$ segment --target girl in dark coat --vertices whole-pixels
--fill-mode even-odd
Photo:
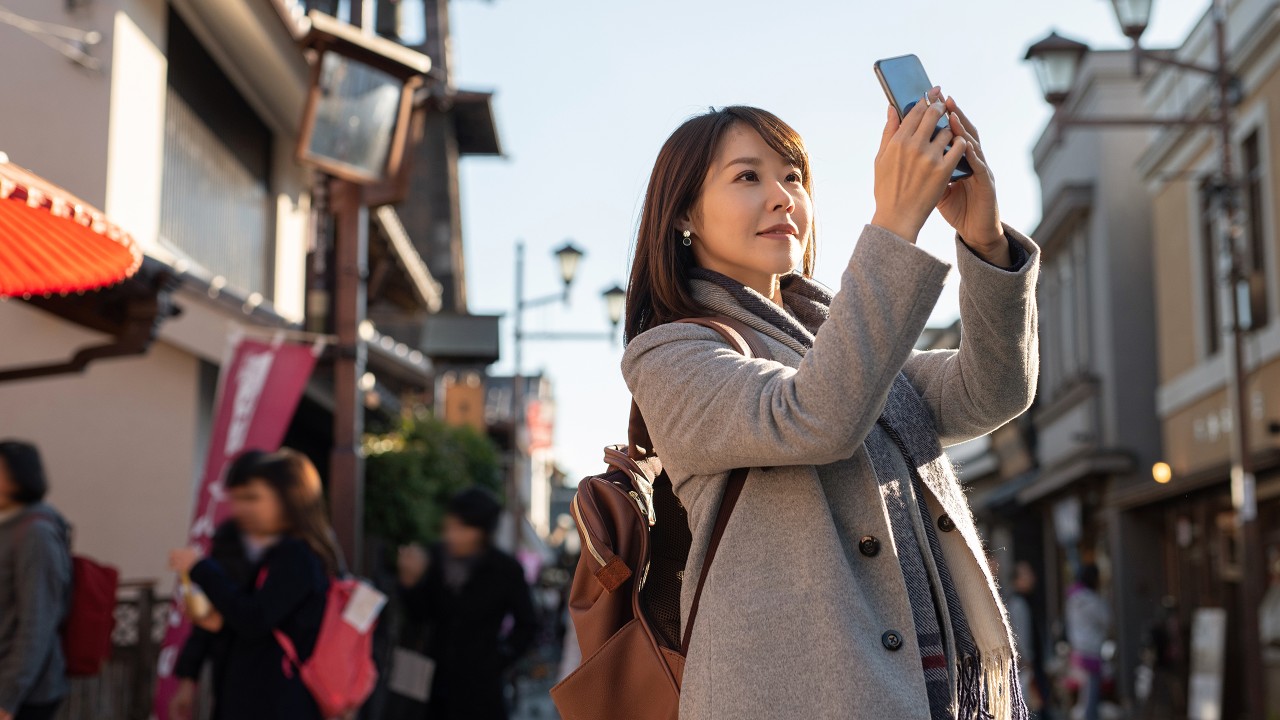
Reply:
[[[536,618],[522,567],[514,558],[492,546],[492,538],[502,507],[489,493],[477,488],[462,491],[452,501],[444,523],[444,542],[427,552],[416,546],[402,549],[399,565],[402,596],[410,617],[431,624],[426,654],[437,663],[426,716],[430,720],[506,720],[508,713],[503,693],[503,673],[532,646],[536,630]],[[514,624],[505,637],[501,633],[506,616],[513,616]]]
[[[305,662],[313,651],[324,612],[330,578],[339,572],[338,554],[327,519],[319,476],[313,465],[302,454],[286,449],[265,458],[239,486],[228,484],[235,520],[244,533],[247,551],[253,562],[253,583],[246,587],[234,581],[216,559],[199,559],[197,550],[183,549],[171,551],[170,564],[175,571],[188,573],[207,595],[219,618],[233,633],[218,701],[222,716],[239,720],[323,720],[317,705],[295,671],[286,676],[281,648],[273,633],[279,629],[293,642],[301,662]]]

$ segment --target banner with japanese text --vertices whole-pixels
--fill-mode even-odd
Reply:
[[[216,394],[215,411],[204,469],[197,491],[189,534],[189,545],[207,553],[215,530],[227,517],[228,511],[223,484],[225,469],[238,455],[247,450],[275,451],[280,446],[315,365],[317,347],[279,341],[242,337],[232,341],[228,360],[222,366]],[[174,672],[178,656],[191,631],[190,624],[183,615],[181,594],[176,592],[166,616],[166,627],[158,661],[154,716],[159,720],[169,720],[169,704],[179,684]]]

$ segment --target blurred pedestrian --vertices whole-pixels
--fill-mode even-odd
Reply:
[[[187,572],[208,597],[216,612],[208,627],[215,630],[224,625],[233,631],[218,700],[223,717],[239,720],[323,720],[315,702],[296,671],[286,672],[283,652],[274,633],[280,630],[293,644],[302,663],[312,654],[325,609],[329,581],[340,573],[339,555],[324,503],[320,478],[313,464],[302,454],[287,448],[266,457],[241,477],[227,477],[233,516],[242,533],[253,579],[247,586],[236,581],[216,558],[200,558],[198,551],[186,547],[170,552],[170,565],[177,573]]]
[[[1043,666],[1044,662],[1039,620],[1034,609],[1034,599],[1037,577],[1031,564],[1026,561],[1018,561],[1015,566],[1011,592],[1006,599],[1010,622],[1019,654],[1019,680],[1030,710],[1037,712],[1044,709],[1047,692],[1047,677]]]
[[[47,720],[53,717],[69,690],[58,629],[67,614],[72,576],[69,527],[60,514],[44,500],[49,487],[38,448],[22,441],[0,441],[0,720]]]
[[[1108,637],[1111,622],[1110,611],[1106,601],[1099,593],[1100,581],[1099,571],[1096,565],[1086,564],[1079,569],[1077,582],[1069,589],[1065,605],[1065,617],[1067,638],[1072,652],[1072,667],[1083,676],[1081,699],[1084,720],[1099,720],[1102,697],[1103,671],[1102,648]]]
[[[427,720],[506,720],[508,714],[503,687],[503,673],[531,648],[538,626],[529,588],[519,561],[494,546],[493,537],[503,507],[490,493],[477,487],[459,492],[450,502],[443,524],[443,542],[427,550],[415,545],[400,549],[398,568],[405,609],[413,619],[429,623],[426,655],[436,662],[426,714]],[[510,629],[504,632],[504,620],[511,617]]]
[[[178,678],[178,687],[170,703],[170,717],[183,720],[193,717],[199,681],[205,662],[211,664],[212,702],[210,720],[234,720],[223,713],[219,699],[225,684],[226,668],[233,642],[234,630],[224,623],[217,627],[215,618],[191,618],[193,627],[180,652],[174,668],[174,676]],[[255,563],[250,561],[240,528],[233,517],[217,527],[211,540],[210,556],[236,585],[247,591],[253,588]],[[253,467],[267,457],[267,453],[255,449],[241,453],[229,465],[225,474],[224,487],[243,487]]]

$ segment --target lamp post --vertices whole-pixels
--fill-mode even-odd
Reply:
[[[1242,572],[1241,591],[1241,623],[1244,682],[1248,717],[1261,719],[1264,705],[1258,609],[1261,599],[1261,539],[1257,521],[1256,494],[1248,434],[1247,372],[1243,349],[1252,315],[1242,304],[1248,302],[1248,276],[1242,254],[1243,229],[1238,216],[1238,186],[1232,159],[1233,110],[1241,95],[1239,80],[1230,70],[1226,34],[1227,12],[1225,0],[1213,0],[1210,13],[1214,28],[1216,55],[1214,65],[1201,65],[1150,52],[1141,46],[1140,39],[1149,24],[1152,0],[1111,0],[1122,33],[1131,39],[1135,75],[1141,75],[1144,60],[1210,76],[1214,83],[1216,105],[1208,117],[1073,117],[1064,108],[1087,46],[1052,35],[1030,47],[1025,58],[1034,63],[1045,99],[1056,108],[1052,121],[1060,132],[1067,126],[1104,127],[1143,126],[1203,126],[1216,130],[1219,149],[1219,176],[1213,186],[1219,218],[1218,247],[1220,293],[1227,295],[1229,312],[1224,332],[1228,332],[1227,394],[1232,418],[1230,477],[1233,503],[1241,535]]]
[[[330,270],[326,267],[324,242],[317,241],[307,305],[313,329],[331,328],[337,338],[334,361],[334,433],[329,472],[331,513],[337,540],[351,569],[358,572],[362,562],[364,474],[360,451],[363,433],[364,393],[359,385],[365,374],[367,348],[358,331],[366,316],[367,242],[369,193],[379,194],[380,202],[395,202],[393,180],[400,172],[415,93],[432,65],[429,57],[372,34],[372,27],[357,28],[313,9],[306,17],[301,43],[313,52],[311,84],[295,155],[298,161],[323,173],[313,195],[327,199],[335,224],[332,252],[332,294],[328,290]]]
[[[513,551],[518,549],[522,535],[524,513],[521,489],[523,474],[523,455],[519,429],[524,419],[524,387],[522,371],[523,344],[524,340],[555,341],[576,341],[605,340],[616,343],[617,329],[625,306],[626,291],[617,284],[602,292],[611,326],[609,331],[555,332],[525,333],[523,326],[524,310],[558,302],[569,303],[570,291],[579,264],[585,253],[568,241],[554,253],[558,261],[563,287],[560,292],[530,299],[524,296],[524,258],[525,246],[522,240],[516,242],[514,337],[514,360],[511,423],[511,459],[509,484],[510,508],[513,521]]]

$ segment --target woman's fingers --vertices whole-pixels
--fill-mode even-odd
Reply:
[[[954,132],[950,127],[944,127],[939,129],[936,136],[929,142],[938,148],[943,150],[956,137],[960,135]]]
[[[957,167],[969,146],[969,142],[964,137],[956,137],[952,143],[950,148],[945,151],[943,158],[943,167],[946,168],[948,178]]]
[[[947,106],[941,101],[932,102],[924,110],[924,114],[915,130],[915,137],[922,142],[930,142],[937,139],[932,133],[937,132],[938,124],[946,114]]]
[[[975,140],[979,140],[980,138],[978,131],[971,121],[955,101],[954,98],[948,97],[946,101],[946,105],[948,110],[959,116],[963,124],[970,132]]]
[[[915,135],[921,124],[922,120],[929,108],[926,100],[923,97],[922,100],[914,103],[908,112],[903,118],[899,128],[899,133],[905,137],[911,137]]]
[[[951,114],[951,124],[959,136],[965,138],[971,149],[969,156],[970,164],[976,173],[989,175],[990,171],[985,159],[985,155],[982,148],[976,137],[956,112]]]
[[[895,109],[891,103],[888,107],[888,114],[883,132],[880,146],[877,157],[883,154],[886,148],[901,124]]]

